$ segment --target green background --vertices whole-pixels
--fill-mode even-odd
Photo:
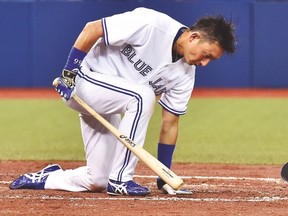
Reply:
[[[211,98],[193,98],[190,102],[186,115],[180,117],[180,131],[176,149],[173,160],[179,162],[214,163],[253,164],[282,164],[288,160],[288,132],[288,100],[284,98]],[[59,99],[0,99],[0,115],[1,122],[0,127],[0,160],[85,160],[83,146],[79,124],[78,113],[69,108]],[[155,156],[156,152],[161,114],[160,106],[157,104],[155,112],[150,122],[144,148]]]

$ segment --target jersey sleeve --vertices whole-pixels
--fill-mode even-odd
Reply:
[[[156,11],[151,9],[143,8],[137,8],[134,10],[119,14],[114,15],[109,17],[102,18],[102,25],[104,34],[103,38],[106,46],[112,45],[113,46],[120,46],[124,44],[124,43],[136,45],[141,45],[147,41],[152,28],[158,28],[167,29],[167,25],[177,22],[167,15]]]
[[[184,115],[186,112],[189,101],[191,97],[194,86],[195,80],[195,73],[190,73],[189,78],[183,79],[175,86],[171,89],[165,93],[163,93],[158,101],[159,104],[165,109],[174,114],[179,115]]]

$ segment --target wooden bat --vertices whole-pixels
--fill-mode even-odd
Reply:
[[[183,180],[179,177],[173,172],[147,151],[143,148],[135,143],[130,138],[125,135],[124,135],[116,128],[105,119],[93,109],[81,99],[76,95],[74,95],[73,98],[75,101],[87,111],[97,120],[107,128],[112,134],[132,152],[141,160],[155,173],[170,186],[174,189],[177,190],[183,185]],[[60,83],[54,80],[53,85],[56,86]]]

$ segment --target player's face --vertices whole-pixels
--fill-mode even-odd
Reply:
[[[219,59],[223,54],[223,49],[217,44],[219,43],[212,43],[206,40],[204,40],[200,38],[196,35],[196,36],[192,34],[184,47],[183,52],[184,58],[187,64],[198,66],[203,66],[203,67],[207,65],[213,60]]]

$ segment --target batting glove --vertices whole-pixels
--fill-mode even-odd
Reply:
[[[65,69],[64,69],[61,76],[56,78],[53,83],[53,84],[55,87],[55,89],[65,101],[68,101],[76,92],[75,82],[75,78],[77,74],[77,71],[72,71]],[[79,69],[74,69],[77,70]]]

